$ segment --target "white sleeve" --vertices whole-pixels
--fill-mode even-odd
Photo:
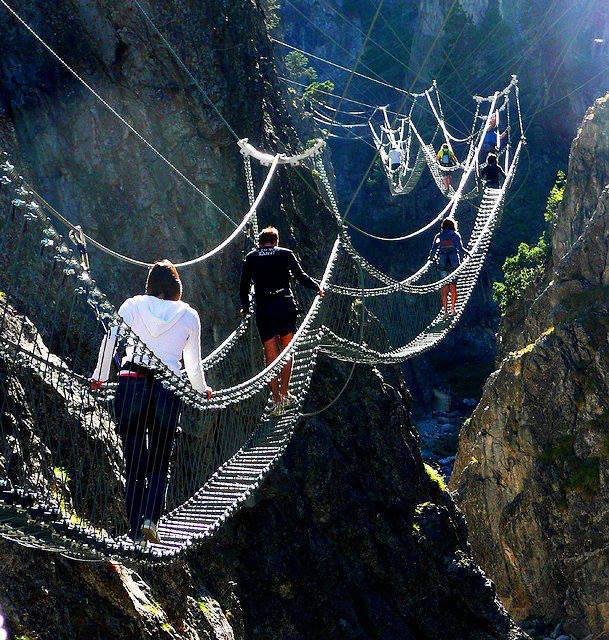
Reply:
[[[91,377],[95,381],[105,382],[109,379],[110,370],[116,346],[119,325],[113,325],[102,340],[98,356],[96,367]],[[127,324],[130,324],[132,318],[129,299],[123,303],[118,312],[120,316],[124,319]]]
[[[195,312],[193,315],[194,325],[186,342],[183,352],[184,365],[188,378],[194,389],[201,393],[205,393],[208,388],[202,366],[201,357],[201,326],[198,314]]]

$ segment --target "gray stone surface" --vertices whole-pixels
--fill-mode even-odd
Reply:
[[[564,622],[564,631],[577,637],[604,633],[609,624],[607,547],[609,543],[609,500],[607,496],[609,424],[609,270],[609,173],[609,113],[607,97],[596,102],[587,115],[572,149],[567,190],[554,233],[554,260],[539,290],[531,291],[519,321],[513,317],[503,331],[504,345],[512,349],[486,384],[482,400],[462,432],[451,485],[468,520],[475,557],[494,580],[504,604],[519,620],[531,616]]]

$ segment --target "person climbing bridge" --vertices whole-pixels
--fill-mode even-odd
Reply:
[[[188,380],[196,390],[211,399],[213,392],[206,382],[201,362],[201,326],[198,312],[181,300],[183,287],[175,266],[166,259],[154,264],[148,274],[145,293],[128,299],[123,303],[118,312],[122,319],[141,340],[150,351],[144,354],[132,340],[127,341],[126,352],[121,363],[114,405],[118,431],[122,440],[126,469],[126,509],[129,525],[128,537],[137,542],[148,541],[159,544],[158,523],[164,505],[171,451],[181,409],[180,399],[171,390],[164,387],[151,364],[150,352],[178,376],[182,376],[180,364],[182,359]],[[102,341],[96,367],[91,379],[91,389],[99,390],[108,379],[117,341],[118,325],[112,328]]]
[[[445,170],[443,178],[444,185],[444,189],[447,194],[449,193],[452,180],[451,172],[448,170],[458,164],[457,158],[447,142],[444,142],[440,148],[437,155],[437,159],[441,167]]]
[[[499,133],[497,113],[494,113],[490,120],[488,129],[484,136],[484,139],[481,148],[479,158],[479,163],[485,163],[490,152],[497,154],[502,148],[511,128],[507,127],[502,133]]]
[[[441,230],[434,238],[429,256],[429,260],[435,262],[438,268],[440,277],[445,278],[460,265],[464,255],[470,255],[463,245],[461,236],[458,232],[457,223],[453,218],[445,218],[441,224]],[[449,314],[448,304],[450,295],[451,301],[451,313],[453,316],[456,312],[457,294],[457,288],[456,279],[441,288],[441,300],[445,318],[447,318]]]
[[[498,163],[498,159],[496,154],[490,153],[487,157],[487,164],[480,170],[480,175],[486,186],[492,188],[497,189],[501,188],[501,186],[506,177],[505,172]]]
[[[398,146],[392,146],[388,154],[390,169],[392,172],[397,170],[401,165],[402,160],[401,159],[402,154]]]
[[[241,314],[247,315],[250,303],[249,296],[251,283],[254,283],[256,322],[263,348],[267,366],[275,360],[292,339],[296,329],[297,307],[291,288],[291,276],[295,277],[301,284],[323,296],[324,291],[303,269],[292,251],[278,246],[279,240],[278,229],[268,226],[259,233],[259,247],[248,254],[243,261],[240,288]],[[286,362],[279,377],[272,380],[270,384],[272,395],[274,414],[280,414],[296,400],[288,391],[292,366],[292,359]]]

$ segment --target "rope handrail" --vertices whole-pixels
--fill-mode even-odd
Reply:
[[[284,164],[296,166],[308,158],[313,157],[322,152],[326,142],[322,139],[318,139],[313,145],[301,153],[289,156],[284,154],[278,154],[279,164]],[[237,143],[240,148],[240,153],[245,156],[251,157],[258,161],[261,165],[266,166],[270,165],[273,161],[273,155],[261,151],[248,142],[248,138],[243,138]]]
[[[430,265],[426,265],[414,275],[400,281],[390,277],[372,265],[355,250],[352,245],[340,216],[336,202],[331,192],[330,186],[326,176],[324,184],[330,200],[331,208],[339,225],[343,242],[349,249],[349,251],[366,271],[389,286],[384,289],[389,292],[400,290],[408,290],[415,285],[411,284],[415,275],[424,273],[428,270]],[[489,128],[492,115],[498,94],[496,94],[490,109],[477,145],[475,154],[469,156],[467,166],[462,175],[459,186],[447,210],[447,215],[453,215],[460,201],[462,192],[475,166],[474,158],[478,156],[484,140],[484,135]],[[325,175],[323,164],[319,174]]]
[[[397,363],[413,357],[431,349],[441,341],[458,322],[471,296],[490,244],[490,240],[498,219],[504,200],[505,192],[512,182],[524,143],[520,143],[515,154],[510,172],[501,191],[501,196],[493,207],[493,212],[485,226],[484,236],[480,235],[480,242],[484,244],[483,251],[478,252],[473,260],[469,261],[461,280],[466,286],[460,289],[457,305],[457,313],[447,319],[441,311],[424,331],[404,346],[383,352],[361,343],[355,343],[338,335],[326,327],[325,335],[333,344],[321,346],[323,352],[339,359],[351,362],[363,362],[372,365]]]
[[[499,93],[499,97],[503,96],[508,95],[512,88],[516,87],[518,84],[518,75],[512,75],[510,83],[501,91]],[[474,96],[474,100],[477,102],[491,102],[495,94],[489,96],[483,97],[485,96]]]
[[[183,262],[173,263],[176,268],[189,267],[206,261],[218,254],[242,233],[249,223],[256,212],[269,187],[280,160],[280,155],[272,156],[269,164],[270,168],[256,199],[240,222],[231,233],[222,242],[212,249],[197,257]],[[23,180],[24,188],[37,200],[39,205],[46,209],[51,215],[71,230],[81,232],[87,242],[101,251],[119,260],[139,267],[150,268],[155,264],[136,259],[111,249],[82,230],[79,225],[75,225],[71,222],[54,207],[28,183]],[[14,171],[14,166],[9,164],[7,167],[12,175],[16,175]]]

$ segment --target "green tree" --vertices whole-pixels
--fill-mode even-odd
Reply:
[[[502,267],[503,275],[503,281],[493,283],[493,295],[503,315],[513,303],[522,297],[528,288],[543,272],[550,254],[550,242],[549,231],[547,227],[535,246],[531,246],[526,243],[520,243],[516,254],[506,259]],[[549,194],[544,215],[544,219],[548,225],[553,225],[557,218],[559,207],[564,197],[566,182],[565,173],[559,170],[556,181]]]
[[[563,200],[566,183],[566,176],[563,171],[559,171],[557,177],[556,181],[550,192],[547,202],[544,218],[546,222],[553,225],[556,221],[559,207]]]
[[[315,95],[317,91],[322,91],[326,93],[333,93],[335,86],[333,82],[328,80],[321,82],[313,82],[309,84],[303,92],[303,99],[309,99],[313,97],[317,98],[319,100],[324,97],[321,93],[319,97]]]
[[[307,57],[298,51],[292,51],[286,55],[284,59],[287,70],[291,78],[298,81],[304,81],[315,82],[318,78],[317,72],[313,68],[309,66],[309,61]]]
[[[261,0],[261,2],[265,17],[265,24],[268,30],[270,31],[274,29],[278,26],[280,20],[279,15],[280,5],[278,0]]]

